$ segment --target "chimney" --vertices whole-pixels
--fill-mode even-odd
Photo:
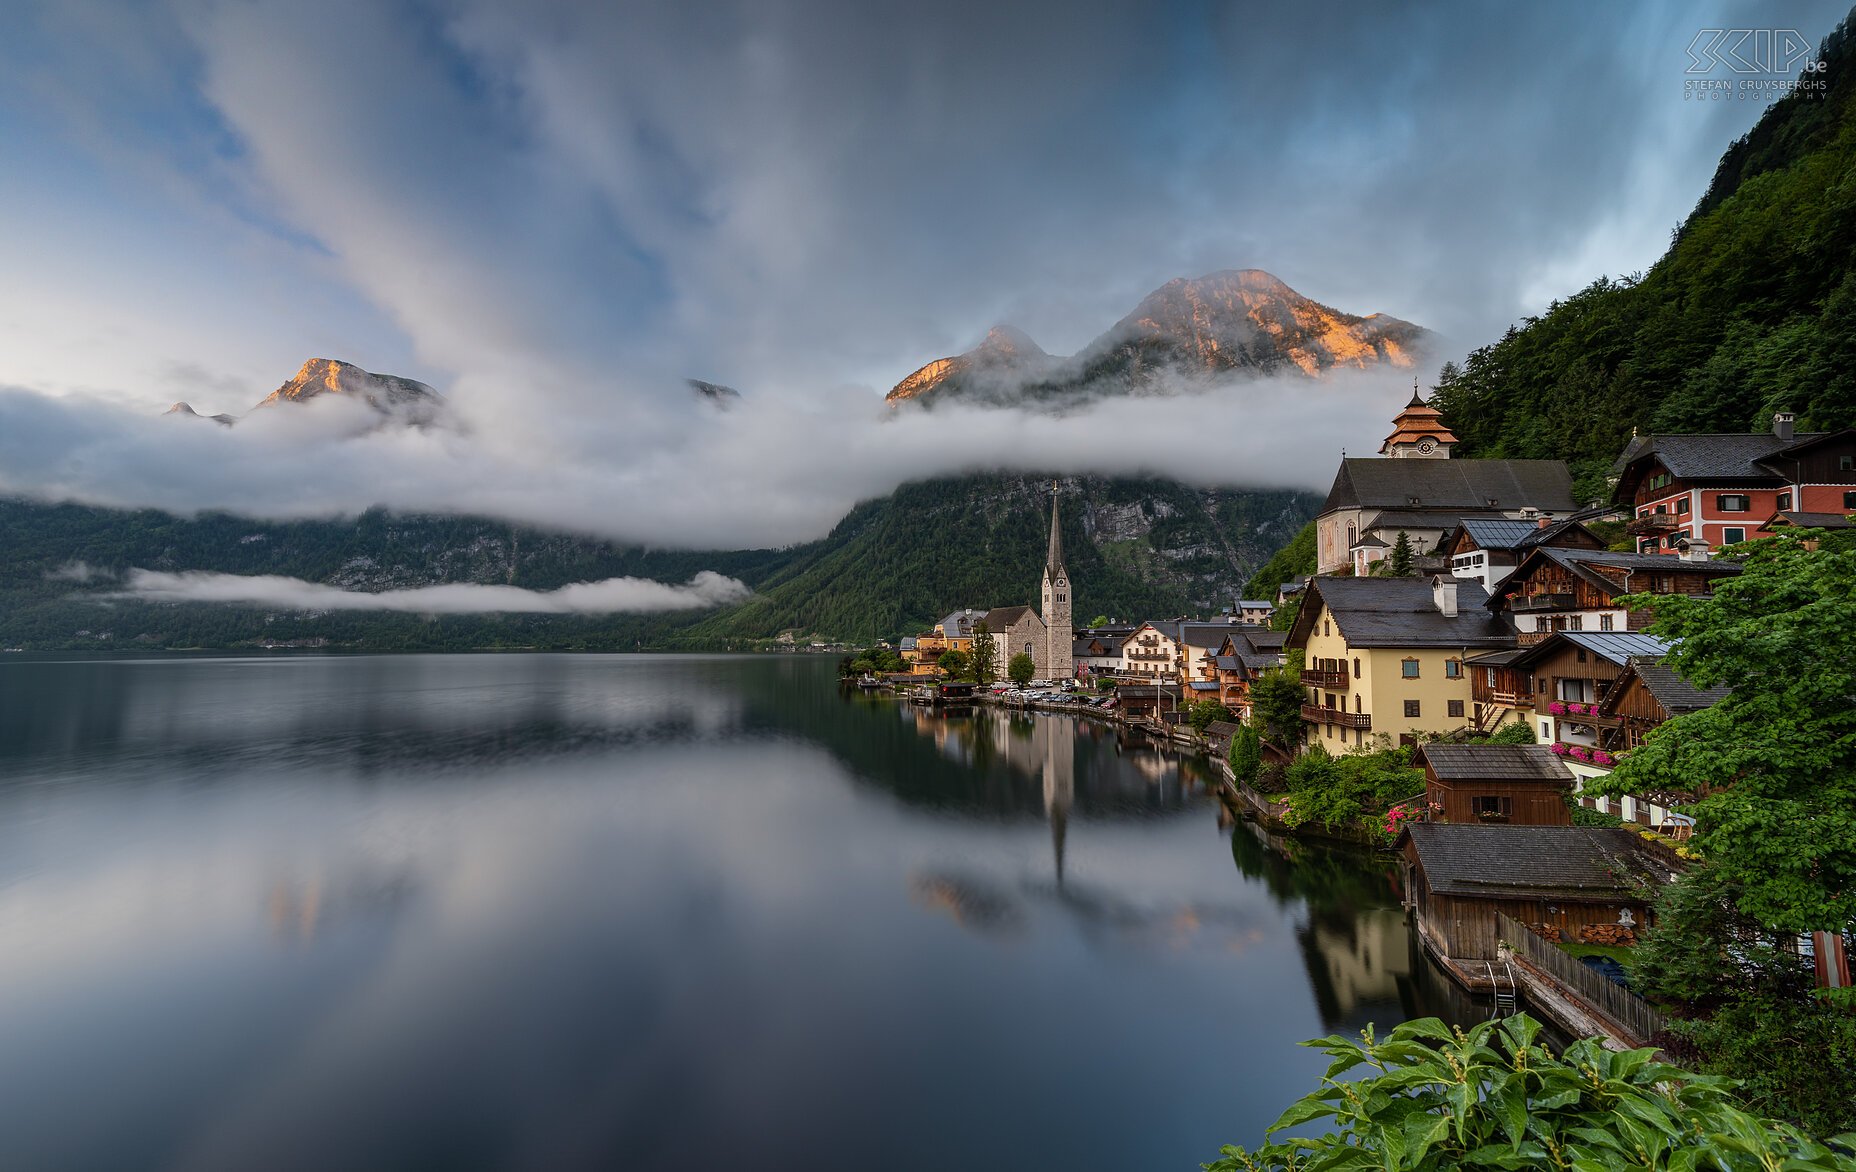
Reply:
[[[1789,443],[1794,439],[1794,433],[1795,415],[1787,410],[1773,414],[1773,434],[1778,438]]]
[[[1536,520],[1536,529],[1543,530],[1550,528],[1554,522],[1553,514],[1546,512],[1542,512]]]
[[[1433,578],[1433,595],[1435,606],[1444,617],[1455,617],[1457,613],[1457,580],[1452,576],[1439,575]]]
[[[1710,558],[1710,545],[1704,540],[1697,538],[1689,538],[1680,543],[1679,555],[1681,560],[1688,562],[1708,562]]]

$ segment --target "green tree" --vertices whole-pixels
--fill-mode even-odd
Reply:
[[[1390,575],[1396,577],[1408,576],[1411,572],[1414,553],[1411,539],[1406,531],[1399,530],[1388,559]]]
[[[1273,610],[1269,626],[1272,630],[1287,631],[1293,627],[1303,601],[1300,594],[1291,596]]]
[[[1007,667],[1008,678],[1016,685],[1022,687],[1030,682],[1036,674],[1035,660],[1028,654],[1021,652],[1013,655],[1008,662]]]
[[[1211,722],[1218,721],[1229,721],[1233,715],[1225,705],[1215,700],[1200,700],[1192,703],[1186,710],[1187,720],[1196,732],[1203,734]]]
[[[1300,710],[1307,699],[1300,681],[1285,667],[1265,670],[1250,686],[1252,723],[1256,725],[1262,737],[1279,748],[1288,751],[1301,744],[1306,733]]]
[[[1540,1024],[1523,1014],[1478,1024],[1465,1032],[1429,1017],[1399,1024],[1382,1042],[1369,1026],[1357,1040],[1336,1035],[1303,1044],[1324,1052],[1331,1061],[1319,1087],[1289,1107],[1266,1134],[1266,1144],[1254,1151],[1230,1145],[1206,1169],[1216,1172],[1319,1172],[1325,1171],[1444,1172],[1463,1168],[1747,1172],[1830,1170],[1856,1168],[1847,1136],[1830,1148],[1790,1125],[1748,1114],[1730,1094],[1731,1083],[1654,1061],[1655,1049],[1609,1052],[1597,1038],[1574,1041],[1559,1057],[1539,1041]],[[1277,1132],[1330,1118],[1337,1129],[1317,1136],[1268,1142]],[[1370,1072],[1358,1080],[1338,1077],[1364,1065]]]
[[[1242,785],[1254,785],[1260,768],[1262,743],[1255,727],[1247,722],[1241,726],[1231,739],[1228,757],[1235,780]]]
[[[1774,932],[1739,909],[1741,894],[1717,867],[1702,864],[1659,891],[1653,928],[1648,929],[1629,966],[1634,989],[1678,1013],[1670,1028],[1681,1038],[1669,1046],[1704,1071],[1740,1080],[1740,1093],[1755,1110],[1793,1121],[1820,1135],[1856,1128],[1856,1014],[1838,1000],[1818,994],[1811,960],[1799,956],[1793,935]]]
[[[1092,619],[1088,625],[1091,628],[1099,628],[1109,625],[1110,619],[1108,615],[1104,614],[1099,614]]]
[[[957,649],[948,649],[938,658],[937,663],[941,670],[951,678],[963,678],[968,675],[971,662],[969,655]]]
[[[1849,702],[1856,694],[1856,552],[1805,548],[1803,536],[1777,536],[1741,547],[1742,574],[1716,581],[1712,596],[1633,596],[1627,604],[1656,607],[1649,631],[1675,643],[1665,662],[1697,687],[1732,686],[1732,693],[1705,709],[1668,720],[1587,789],[1607,795],[1672,791],[1701,794],[1688,810],[1696,820],[1693,843],[1720,872],[1742,911],[1764,925],[1791,932],[1846,928],[1856,921],[1856,707]]]
[[[850,661],[848,665],[849,671],[843,674],[860,675],[870,674],[876,671],[876,664],[870,659],[866,657],[860,657]]]
[[[974,624],[970,670],[975,681],[982,686],[990,685],[998,676],[997,651],[988,624],[982,620]]]

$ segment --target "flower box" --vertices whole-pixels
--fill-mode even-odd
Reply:
[[[1566,756],[1570,753],[1570,748],[1567,744],[1560,742],[1556,742],[1551,745],[1550,750],[1556,756]]]
[[[1609,766],[1615,764],[1615,759],[1613,755],[1603,750],[1598,750],[1593,753],[1592,758],[1593,763],[1600,765]]]
[[[1573,746],[1570,751],[1571,755],[1576,759],[1589,762],[1592,760],[1592,754],[1590,750],[1583,746]]]
[[[1548,706],[1549,713],[1553,715],[1565,715],[1568,710],[1566,704],[1560,701],[1551,701]]]

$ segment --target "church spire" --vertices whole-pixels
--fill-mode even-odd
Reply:
[[[1063,562],[1058,505],[1058,481],[1052,481],[1052,502],[1051,525],[1046,569],[1047,577],[1062,577]]]

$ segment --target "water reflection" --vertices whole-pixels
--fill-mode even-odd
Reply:
[[[838,692],[829,661],[792,657],[417,656],[0,665],[0,1168],[696,1168],[741,1161],[814,1168],[1193,1168],[1228,1140],[1253,1138],[1323,1065],[1294,1042],[1371,1013],[1385,1025],[1424,1000],[1422,966],[1399,968],[1385,877],[1356,859],[1303,856],[1224,828],[1195,763],[1096,723],[988,710],[956,716]]]

